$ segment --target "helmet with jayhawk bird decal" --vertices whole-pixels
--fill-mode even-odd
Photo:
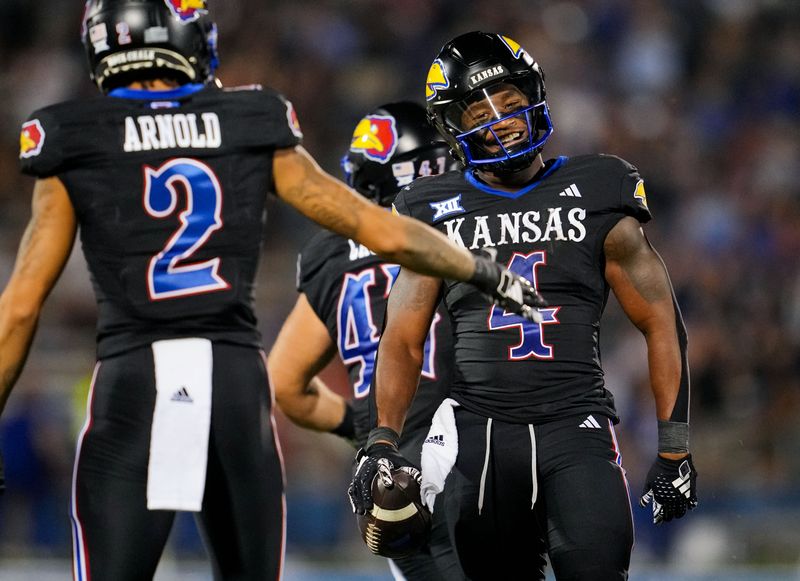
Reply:
[[[427,121],[424,108],[416,103],[403,101],[385,104],[375,109],[363,117],[356,126],[349,149],[341,161],[346,182],[360,193],[383,206],[389,206],[399,190],[417,177],[442,173],[458,166],[457,162],[449,155],[449,148]]]
[[[518,42],[506,36],[476,31],[458,36],[444,45],[430,67],[426,83],[426,98],[428,119],[450,145],[454,153],[465,165],[493,172],[514,172],[529,166],[540,151],[553,130],[545,97],[544,75],[540,67]],[[520,96],[508,110],[500,112],[488,106],[491,114],[480,122],[471,117],[474,107],[482,103],[487,104],[492,97],[503,91]],[[523,128],[512,136],[500,133],[495,126],[513,118],[522,122],[516,124]]]
[[[90,76],[103,92],[138,81],[159,78],[173,79],[181,83],[207,83],[213,80],[218,63],[216,26],[208,17],[207,0],[87,0],[82,25],[82,38],[90,68]]]

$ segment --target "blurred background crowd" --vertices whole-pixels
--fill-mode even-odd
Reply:
[[[667,264],[689,329],[692,382],[692,447],[699,476],[700,507],[686,519],[656,529],[644,509],[634,508],[637,538],[633,561],[643,567],[680,572],[753,567],[778,567],[800,577],[800,311],[800,4],[795,0],[541,0],[271,0],[211,0],[212,12],[220,27],[221,79],[225,85],[260,83],[283,92],[294,104],[305,134],[305,146],[332,175],[341,176],[338,162],[361,115],[382,102],[406,98],[423,102],[426,71],[441,45],[456,34],[478,29],[503,33],[520,42],[544,68],[555,132],[544,152],[548,156],[601,152],[617,154],[640,167],[654,219],[645,230]],[[69,553],[68,501],[75,437],[84,417],[87,380],[94,363],[94,300],[79,245],[45,310],[29,362],[0,424],[9,491],[0,502],[0,558],[65,558]],[[62,100],[94,94],[79,40],[80,0],[0,0],[0,279],[0,286],[7,280],[30,208],[31,181],[17,171],[19,125],[33,109]],[[354,451],[334,436],[301,431],[278,414],[288,481],[289,557],[329,567],[382,567],[361,545],[345,494]],[[601,345],[608,386],[615,395],[622,420],[618,429],[633,496],[637,496],[656,445],[654,409],[649,391],[644,339],[625,319],[612,297],[606,313]],[[270,233],[257,296],[261,330],[268,346],[295,299],[295,255],[314,228],[285,204],[270,203]],[[190,517],[180,519],[169,550],[177,560],[203,557]],[[332,365],[325,374],[344,394],[347,390],[341,369]]]

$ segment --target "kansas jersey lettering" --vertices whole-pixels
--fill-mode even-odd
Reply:
[[[326,231],[321,231],[311,239],[303,250],[299,261],[298,290],[306,295],[316,314],[325,324],[347,369],[352,389],[358,440],[362,445],[375,422],[374,397],[369,396],[379,338],[382,329],[388,295],[400,269],[398,265],[388,264],[361,245]],[[404,426],[404,441],[426,434],[436,408],[449,392],[452,364],[452,343],[449,317],[441,305],[434,317],[426,345],[420,385]]]
[[[478,181],[471,171],[450,173],[417,181],[397,195],[395,210],[433,225],[455,243],[473,251],[491,247],[497,254],[497,260],[532,281],[548,302],[541,323],[532,323],[491,305],[468,284],[445,280],[445,303],[451,315],[456,337],[453,396],[476,413],[513,422],[536,423],[561,417],[565,413],[600,412],[616,417],[612,395],[605,387],[600,363],[599,324],[609,291],[602,268],[603,243],[610,229],[624,216],[633,216],[643,223],[650,219],[641,179],[633,166],[614,156],[594,155],[550,160],[536,182],[514,193],[495,190]],[[459,202],[458,212],[442,210],[454,208],[456,198]]]
[[[58,104],[35,112],[23,126],[20,144],[23,172],[38,177],[58,176],[67,189],[79,222],[81,239],[98,302],[98,355],[103,358],[165,337],[198,336],[255,346],[259,342],[252,302],[254,279],[265,228],[265,196],[273,189],[272,156],[275,149],[295,146],[299,142],[298,131],[290,125],[290,106],[279,94],[254,88],[232,91],[189,84],[176,90],[156,93],[119,90],[108,96]]]

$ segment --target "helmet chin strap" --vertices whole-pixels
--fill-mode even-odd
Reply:
[[[542,151],[540,147],[517,157],[501,161],[495,164],[486,164],[481,170],[491,172],[499,178],[510,177],[530,167],[538,154]]]

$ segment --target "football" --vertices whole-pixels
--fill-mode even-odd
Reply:
[[[403,557],[416,552],[429,538],[431,523],[431,513],[421,501],[420,487],[415,478],[402,469],[393,469],[392,474],[394,485],[390,488],[385,487],[381,479],[376,474],[371,489],[373,500],[373,508],[365,515],[359,515],[357,519],[362,538],[372,553],[389,558]]]

